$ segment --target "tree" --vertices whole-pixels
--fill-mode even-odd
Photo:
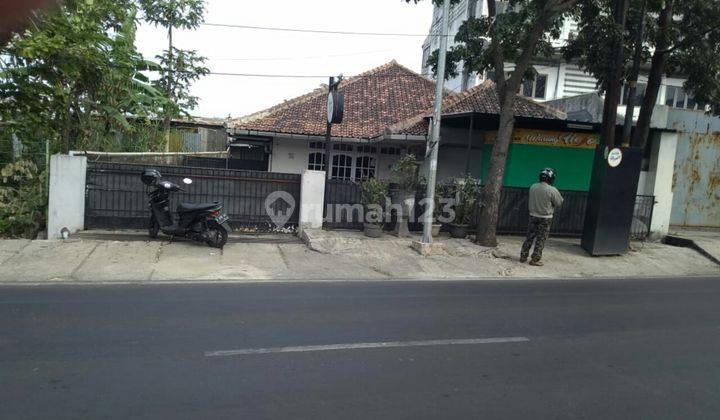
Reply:
[[[205,59],[192,50],[181,50],[173,46],[173,29],[196,29],[203,22],[204,6],[204,0],[139,0],[145,15],[144,19],[152,24],[166,28],[168,32],[168,49],[156,57],[161,65],[161,78],[155,82],[156,86],[166,92],[168,96],[173,99],[173,106],[165,110],[164,115],[165,130],[169,130],[170,120],[185,111],[193,109],[197,106],[197,97],[190,95],[190,87],[193,82],[210,71],[203,66]]]
[[[514,127],[514,107],[516,96],[524,79],[534,77],[533,60],[539,56],[551,56],[554,51],[551,41],[559,38],[563,18],[576,4],[578,0],[512,0],[506,3],[508,8],[500,14],[494,0],[487,0],[488,16],[470,18],[462,24],[455,38],[457,45],[451,48],[448,54],[446,77],[458,75],[457,64],[462,62],[466,69],[479,73],[490,72],[495,82],[500,108],[498,133],[494,143],[482,199],[476,242],[485,246],[497,246],[496,231],[500,196],[510,141]],[[505,63],[514,63],[514,69],[506,76]],[[435,61],[437,54],[432,56]]]
[[[52,151],[66,151],[74,148],[135,131],[129,119],[156,118],[159,110],[168,107],[169,101],[165,95],[154,87],[142,71],[156,69],[156,65],[144,60],[135,48],[136,8],[133,0],[65,0],[57,10],[36,13],[29,30],[13,37],[6,47],[0,50],[0,119],[10,129],[2,130],[3,144],[9,144],[10,135],[17,137],[32,157],[44,149],[44,142],[49,139]]]
[[[678,74],[686,77],[685,90],[692,93],[700,104],[708,104],[713,112],[720,110],[720,3],[713,0],[637,0],[630,3],[627,26],[619,29],[606,23],[613,3],[609,0],[581,0],[575,18],[578,22],[578,35],[570,40],[563,54],[569,60],[574,60],[586,71],[599,80],[598,88],[602,92],[606,92],[608,68],[614,65],[607,58],[613,39],[621,38],[625,58],[619,66],[622,72],[622,78],[632,85],[636,77],[636,71],[639,66],[649,67],[648,82],[635,131],[630,144],[636,147],[645,147],[649,133],[650,124],[664,73]],[[638,32],[643,32],[642,36],[638,40]]]

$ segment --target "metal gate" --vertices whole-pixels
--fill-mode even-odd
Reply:
[[[182,178],[189,177],[194,183],[183,187],[185,192],[174,193],[171,197],[171,208],[175,208],[179,202],[222,202],[234,229],[253,231],[272,231],[278,228],[269,213],[289,213],[284,228],[294,229],[298,225],[300,196],[300,175],[243,170],[210,169],[204,168],[97,162],[87,162],[85,228],[126,229],[147,229],[149,213],[147,189],[139,178],[144,169],[151,167],[159,170],[164,178],[183,186]],[[275,191],[281,191],[288,200],[280,199],[266,204],[266,199]]]

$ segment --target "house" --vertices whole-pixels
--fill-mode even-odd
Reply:
[[[424,157],[435,87],[432,81],[394,61],[343,81],[338,88],[345,95],[345,114],[343,122],[332,127],[333,148],[330,169],[332,178],[359,181],[370,177],[389,178],[391,165],[404,153],[414,153],[421,161]],[[231,137],[231,148],[241,146],[262,150],[268,157],[268,171],[300,174],[304,169],[325,170],[326,88],[321,88],[307,94],[254,114],[231,121],[228,130]],[[569,188],[587,190],[593,148],[597,140],[594,125],[567,125],[564,113],[525,98],[519,98],[516,103],[517,131],[517,144],[513,144],[506,181],[509,186],[526,186],[535,180],[537,170],[551,164],[567,170],[568,175],[578,173],[567,177]],[[443,125],[438,167],[438,180],[470,173],[481,178],[487,170],[493,133],[497,128],[498,101],[493,83],[488,81],[464,93],[445,92],[443,104]],[[532,135],[540,129],[541,135]],[[542,143],[541,149],[533,149]],[[584,157],[578,160],[577,153]]]

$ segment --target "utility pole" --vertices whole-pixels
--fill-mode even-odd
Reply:
[[[444,0],[442,8],[443,12],[440,33],[440,42],[438,62],[436,78],[435,101],[431,133],[427,148],[426,159],[429,159],[427,170],[427,185],[426,198],[427,202],[424,220],[422,244],[432,244],[432,238],[431,231],[433,219],[435,188],[440,131],[443,93],[444,86],[449,15],[449,6],[450,0]]]
[[[333,98],[337,98],[334,94],[337,90],[338,86],[343,79],[342,73],[340,74],[335,82],[335,77],[329,77],[328,92],[328,112],[325,139],[325,161],[326,179],[331,180],[331,154],[332,150],[331,143],[332,138],[331,137],[332,123],[341,123],[344,106],[342,96],[342,95],[337,96],[338,103],[333,102]]]
[[[172,100],[173,90],[172,92],[173,76],[172,70],[173,52],[172,23],[170,22],[168,30],[168,62],[167,71],[168,75],[166,88],[168,100]],[[170,152],[170,133],[171,119],[169,111],[166,110],[164,119],[165,137],[165,152]]]
[[[331,179],[331,149],[332,151],[331,142],[331,134],[332,124],[329,117],[326,125],[325,144],[325,161],[326,179],[329,180]],[[335,77],[329,77],[328,90],[329,95],[331,95],[333,91],[334,81]]]

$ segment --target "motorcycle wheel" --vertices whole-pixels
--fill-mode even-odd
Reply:
[[[150,218],[150,221],[148,230],[148,234],[150,238],[154,239],[158,237],[158,235],[160,228],[159,224],[155,217],[154,216]]]
[[[216,222],[208,223],[207,229],[208,227],[207,235],[209,239],[206,242],[209,246],[222,249],[226,243],[228,238],[227,232],[220,226]]]

